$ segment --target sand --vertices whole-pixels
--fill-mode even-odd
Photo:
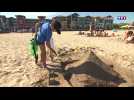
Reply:
[[[57,61],[60,61],[57,63],[52,63],[48,57],[48,64],[52,64],[59,68],[64,67],[64,69],[60,69],[57,73],[58,77],[55,78],[56,81],[51,83],[54,85],[49,85],[51,84],[50,78],[51,72],[51,70],[42,69],[38,67],[38,66],[34,64],[34,59],[30,54],[29,56],[28,46],[29,40],[32,38],[31,33],[14,33],[0,34],[0,39],[1,43],[0,48],[1,53],[0,54],[0,86],[59,86],[64,87],[64,86],[68,87],[73,86],[100,86],[98,85],[92,85],[95,84],[99,81],[101,83],[107,83],[107,77],[99,78],[94,76],[91,71],[86,72],[84,71],[81,73],[77,74],[72,71],[71,72],[71,73],[75,73],[70,76],[72,77],[68,81],[65,76],[67,75],[65,74],[71,71],[67,69],[73,67],[71,68],[77,67],[81,69],[81,64],[84,63],[88,62],[87,57],[86,59],[85,55],[90,55],[90,50],[88,49],[83,49],[89,51],[87,52],[79,48],[81,48],[85,47],[96,48],[103,51],[104,52],[109,55],[113,55],[115,54],[121,57],[126,57],[126,56],[130,58],[132,63],[133,63],[134,59],[134,54],[133,52],[134,48],[134,44],[125,44],[121,39],[123,38],[121,33],[119,33],[119,36],[113,37],[88,37],[85,35],[79,35],[78,36],[77,31],[65,31],[67,32],[62,32],[61,36],[53,32],[53,38],[55,42],[56,50],[58,53]],[[69,61],[75,60],[79,60],[79,62],[73,63],[73,64],[69,66],[68,64],[64,65],[65,62],[70,60],[68,59],[72,59]],[[80,77],[84,77],[82,78],[86,85],[84,85],[80,82],[81,80],[77,82],[78,81]],[[108,80],[109,84],[115,84],[117,85],[115,81],[113,80]],[[86,69],[87,65],[82,70],[90,70],[94,71],[96,70],[91,68],[87,69]],[[108,85],[104,84],[107,86],[116,86],[114,85]],[[112,72],[113,71],[107,73],[113,74]],[[72,85],[70,85],[69,81],[70,81]],[[101,69],[99,70],[97,71],[101,71]],[[118,76],[116,75],[114,74],[114,76]],[[103,70],[102,72],[99,73],[103,73]],[[106,74],[102,75],[105,76]],[[110,30],[109,33],[111,32],[112,33]],[[96,67],[97,68],[100,66]],[[74,84],[77,83],[79,84]]]
[[[67,47],[71,48],[80,47],[96,47],[101,48],[106,51],[110,53],[117,53],[123,55],[129,55],[134,56],[133,50],[134,46],[134,44],[124,44],[126,43],[121,40],[118,40],[119,37],[88,37],[85,35],[77,35],[78,32],[65,32],[60,36],[56,34],[54,34],[54,37],[57,37],[55,38],[54,39],[56,43],[56,46],[59,47]],[[128,51],[129,49],[129,53]]]

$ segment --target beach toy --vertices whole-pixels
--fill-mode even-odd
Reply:
[[[37,63],[38,59],[38,45],[35,39],[36,38],[32,38],[30,41],[29,46],[30,53],[35,59],[35,63]]]

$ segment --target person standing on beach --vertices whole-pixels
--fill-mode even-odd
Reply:
[[[56,34],[61,34],[61,23],[55,19],[57,18],[55,17],[52,18],[51,27],[53,32],[56,31],[58,33]],[[51,46],[54,50],[54,41],[52,37],[51,38],[50,40]],[[52,51],[50,49],[50,56],[52,62],[54,57]]]
[[[134,42],[134,38],[133,33],[134,35],[133,31],[129,31],[125,33],[125,35],[124,39],[126,43],[133,43]]]
[[[45,21],[45,17],[43,16],[38,16],[39,23],[38,21],[38,24],[37,22],[35,26],[36,40],[40,48],[41,53],[40,57],[41,55],[41,59],[40,63],[37,64],[40,65],[42,67],[46,67],[46,45],[50,50],[50,51],[54,53],[56,55],[57,55],[56,51],[51,47],[50,40],[52,36],[52,31],[50,23]]]
[[[95,29],[95,25],[96,24],[92,23],[91,28],[91,36],[95,35],[94,34]]]

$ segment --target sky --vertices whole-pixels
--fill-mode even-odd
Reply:
[[[38,15],[39,16],[46,16],[46,18],[50,19],[54,16],[67,16],[73,13],[77,13],[81,16],[83,17],[86,16],[106,16],[110,15],[114,17],[114,23],[130,23],[134,21],[134,12],[0,12],[0,15],[5,15],[7,17],[15,17],[15,15],[23,15],[27,17],[25,18],[29,18],[36,19]],[[128,18],[125,20],[118,20],[117,17],[119,16],[125,16]]]

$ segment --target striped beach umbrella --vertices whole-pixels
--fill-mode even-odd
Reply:
[[[120,28],[129,28],[129,25],[123,25],[125,26],[121,26]]]

